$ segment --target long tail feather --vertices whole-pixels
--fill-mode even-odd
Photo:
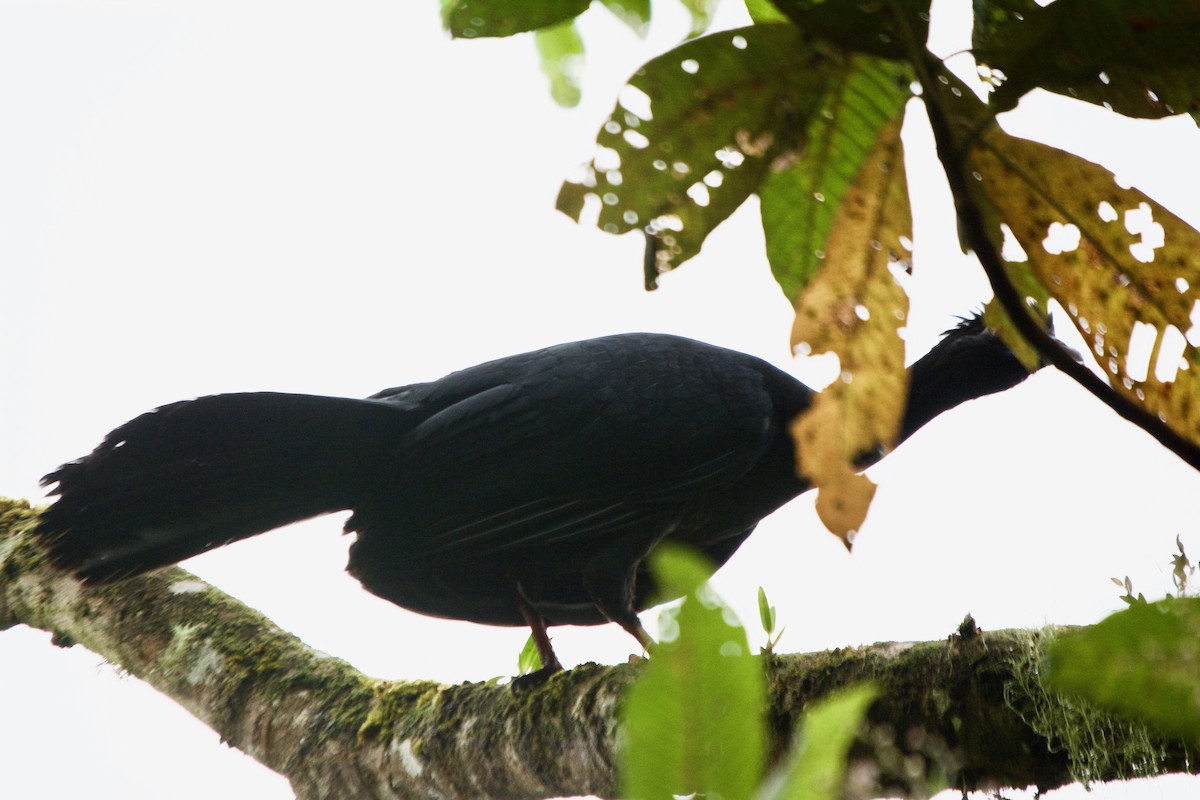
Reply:
[[[39,530],[55,562],[90,582],[110,581],[163,566],[236,540],[300,520],[350,507],[365,485],[380,478],[389,463],[387,449],[411,423],[402,409],[385,402],[272,393],[217,395],[171,404],[140,416],[113,431],[92,453],[45,476],[42,482],[59,498],[43,515]]]

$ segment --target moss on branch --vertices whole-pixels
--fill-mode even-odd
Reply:
[[[22,623],[51,632],[57,645],[81,644],[172,698],[235,746],[289,779],[299,798],[509,797],[534,798],[584,794],[614,796],[617,706],[637,667],[584,665],[557,676],[542,690],[517,695],[504,686],[476,683],[449,686],[431,681],[391,682],[367,677],[340,660],[315,651],[259,614],[177,567],[108,586],[89,588],[50,566],[31,534],[38,512],[24,501],[0,500],[0,630]],[[1158,742],[1143,731],[1042,690],[1036,668],[1051,630],[982,632],[966,624],[946,641],[885,644],[803,655],[767,656],[775,756],[783,753],[804,707],[831,691],[868,678],[878,682],[883,693],[871,713],[871,729],[855,755],[887,793],[921,792],[941,782],[965,788],[1037,785],[1044,789],[1079,780],[1104,780],[1188,770],[1191,763],[1182,749]],[[913,782],[914,764],[923,765],[923,779]]]

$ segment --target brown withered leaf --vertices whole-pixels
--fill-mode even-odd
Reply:
[[[826,263],[797,299],[792,346],[806,345],[814,353],[833,351],[840,358],[841,376],[818,396],[811,409],[793,422],[792,435],[797,445],[798,473],[818,487],[817,510],[826,526],[847,543],[863,522],[875,488],[869,479],[858,473],[855,461],[862,453],[894,443],[902,417],[907,386],[903,342],[896,333],[907,317],[907,297],[892,273],[907,266],[912,224],[899,134],[900,120],[894,120],[883,133],[842,202],[829,237]]]
[[[1192,323],[1200,312],[1200,233],[1140,191],[1118,186],[1109,170],[1074,155],[994,129],[980,139],[970,153],[979,198],[988,205],[998,243],[1002,234],[996,221],[1005,223],[1024,254],[1014,253],[1011,241],[1005,249],[1008,269],[1017,285],[1037,283],[1064,307],[1114,387],[1193,442],[1200,442],[1200,350],[1200,333]]]

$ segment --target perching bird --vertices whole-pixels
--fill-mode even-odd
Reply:
[[[356,532],[347,569],[369,592],[418,613],[496,625],[530,625],[543,659],[542,678],[560,668],[546,632],[547,626],[617,623],[645,644],[649,641],[636,616],[655,597],[644,559],[664,539],[692,545],[720,566],[764,517],[810,487],[797,473],[788,423],[809,406],[814,393],[795,378],[755,357],[671,335],[625,334],[572,343],[490,361],[431,382],[389,389],[363,400],[279,393],[223,394],[165,405],[117,428],[88,456],[62,466],[42,479],[59,499],[43,513],[39,530],[53,561],[90,583],[117,581],[298,520],[349,508],[346,530]],[[901,441],[943,410],[1021,382],[1029,373],[978,317],[953,329],[913,367]]]

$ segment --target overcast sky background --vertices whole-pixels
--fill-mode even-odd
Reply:
[[[185,0],[0,1],[0,292],[0,495],[39,498],[38,476],[89,451],[109,429],[144,410],[182,398],[223,391],[274,390],[358,396],[551,343],[628,330],[669,331],[751,352],[804,375],[787,350],[791,310],[768,274],[753,200],[711,238],[701,255],[648,294],[641,290],[641,242],[580,228],[552,208],[561,178],[589,156],[589,145],[628,73],[684,35],[687,20],[665,3],[649,43],[638,40],[600,8],[584,18],[590,53],[582,108],[562,112],[549,101],[529,39],[451,43],[440,31],[435,3],[362,0],[341,3]],[[781,647],[797,651],[948,635],[968,611],[987,629],[1092,622],[1122,606],[1108,577],[1130,575],[1137,589],[1155,597],[1170,587],[1169,561],[1177,533],[1200,554],[1193,513],[1200,477],[1061,376],[1046,370],[1014,391],[970,404],[936,421],[870,472],[882,487],[852,556],[821,528],[806,496],[769,519],[717,577],[717,588],[738,610],[756,642],[755,589],[763,584],[787,629]],[[0,793],[14,798],[290,798],[287,783],[233,750],[175,705],[81,649],[55,649],[46,633],[20,628],[0,633]],[[379,677],[478,680],[512,673],[527,632],[421,618],[368,595],[342,572],[347,544],[339,516],[298,525],[193,560],[186,565],[312,644]],[[1187,121],[1132,122],[1059,98],[1039,98],[1010,117],[1009,130],[1069,148],[1107,165],[1191,222],[1200,223],[1196,126]],[[990,294],[976,265],[957,251],[948,198],[919,119],[909,125],[910,177],[918,209],[910,359]],[[564,662],[625,660],[633,648],[625,633],[611,627],[554,631]],[[1195,797],[1200,781],[1185,778],[1095,789],[1096,799]],[[938,30],[943,51],[965,47],[962,21]]]

